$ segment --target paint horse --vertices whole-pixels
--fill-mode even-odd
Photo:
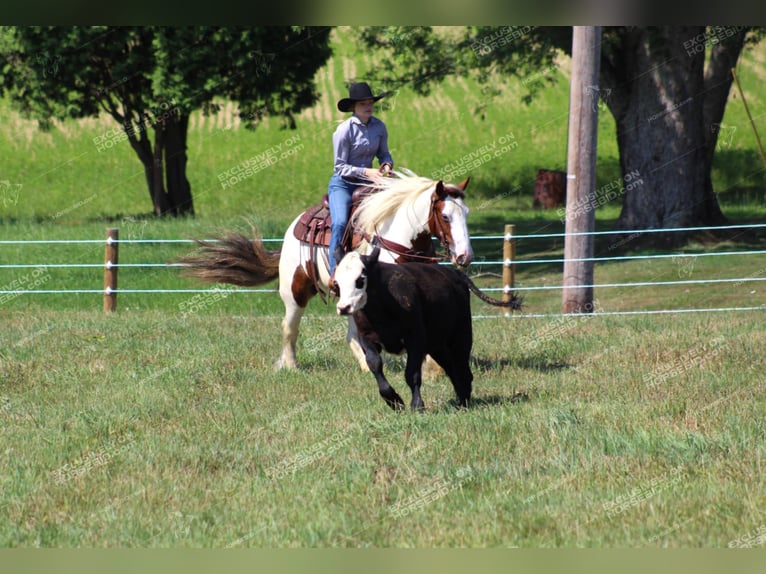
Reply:
[[[473,255],[467,228],[468,208],[464,202],[468,178],[459,184],[449,184],[416,175],[408,171],[396,171],[392,177],[379,177],[371,182],[372,193],[365,196],[352,213],[349,224],[362,239],[356,248],[361,253],[370,253],[370,238],[377,236],[381,244],[380,261],[391,263],[428,260],[435,262],[438,258],[416,255],[426,245],[432,249],[432,237],[438,238],[455,266],[464,267],[470,265]],[[298,237],[295,232],[306,212],[294,219],[286,232],[281,250],[267,250],[259,238],[251,239],[234,232],[228,232],[215,241],[198,241],[201,250],[178,260],[185,265],[184,274],[206,281],[245,286],[258,286],[279,277],[279,292],[285,307],[285,314],[282,323],[282,353],[274,366],[278,368],[297,368],[296,349],[300,322],[309,301],[319,293],[324,299],[329,293],[329,261],[328,254],[329,232],[326,241],[316,242]],[[349,320],[347,340],[361,368],[367,370],[367,362],[353,321]]]

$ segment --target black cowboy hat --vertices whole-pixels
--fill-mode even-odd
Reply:
[[[349,97],[339,100],[337,104],[338,109],[343,112],[352,111],[354,104],[358,101],[370,99],[377,101],[390,93],[388,91],[377,96],[374,96],[370,87],[366,82],[353,83],[349,88]]]

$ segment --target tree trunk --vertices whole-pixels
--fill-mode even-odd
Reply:
[[[627,230],[688,227],[718,225],[725,221],[712,187],[711,177],[712,159],[718,133],[713,127],[720,124],[731,84],[731,74],[723,69],[734,65],[744,42],[745,31],[714,45],[712,62],[705,71],[705,45],[712,39],[704,27],[665,27],[661,28],[632,28],[623,35],[622,44],[604,56],[602,86],[607,92],[606,102],[615,117],[624,191],[623,206],[617,228]],[[688,234],[675,232],[664,234],[652,234],[650,241],[672,246],[686,242]]]
[[[735,67],[744,45],[747,28],[743,27],[731,36],[728,35],[731,30],[723,27],[721,35],[723,39],[714,44],[704,73],[705,91],[705,97],[703,107],[703,119],[706,153],[706,184],[704,200],[704,205],[709,220],[714,225],[724,224],[727,220],[721,211],[712,183],[711,175],[714,156],[721,131],[723,127],[721,123],[723,118],[731,86],[734,80],[731,70]]]
[[[155,215],[163,215],[167,213],[169,208],[169,203],[163,187],[163,165],[161,152],[158,156],[158,149],[161,150],[162,140],[162,135],[155,131],[155,146],[153,151],[148,135],[146,123],[141,123],[140,119],[136,120],[128,114],[122,115],[113,111],[112,115],[120,120],[130,143],[136,153],[144,168],[146,182]]]
[[[154,214],[160,216],[172,213],[171,205],[164,187],[164,165],[165,131],[161,123],[154,126],[155,132],[155,142],[153,155],[152,172],[152,185],[151,190],[154,207]]]
[[[135,115],[121,114],[111,110],[112,115],[121,121],[130,143],[144,167],[146,182],[155,215],[161,216],[172,215],[193,215],[194,211],[190,185],[185,175],[187,162],[186,145],[189,118],[188,114],[169,113],[164,115],[161,121],[153,123],[155,140],[153,149],[147,131],[149,122],[142,123]]]
[[[675,29],[644,29],[635,51],[625,53],[630,81],[628,89],[632,96],[616,118],[617,134],[625,193],[618,228],[626,230],[687,227],[707,224],[703,199],[706,190],[705,149],[702,122],[704,52],[690,55],[683,49],[683,37],[692,38],[705,31],[703,27]],[[683,242],[686,238],[677,233],[671,233],[666,236],[653,236],[673,244]]]
[[[189,115],[175,112],[171,115],[165,125],[165,161],[168,196],[172,211],[176,216],[185,215],[194,215],[194,208],[189,181],[186,177],[187,158],[186,149]]]

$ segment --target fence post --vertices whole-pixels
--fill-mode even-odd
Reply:
[[[118,257],[119,253],[118,236],[118,228],[107,228],[106,233],[104,280],[104,312],[114,312],[116,309],[117,297],[116,288],[117,290]]]
[[[515,268],[514,264],[516,252],[515,225],[511,224],[506,224],[504,233],[503,256],[503,291],[502,300],[507,302],[511,300],[512,291],[515,283]],[[509,318],[512,314],[506,310],[504,315]]]

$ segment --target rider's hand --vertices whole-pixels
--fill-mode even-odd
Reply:
[[[378,170],[381,175],[387,176],[391,174],[392,168],[391,164],[389,163],[383,163]]]

